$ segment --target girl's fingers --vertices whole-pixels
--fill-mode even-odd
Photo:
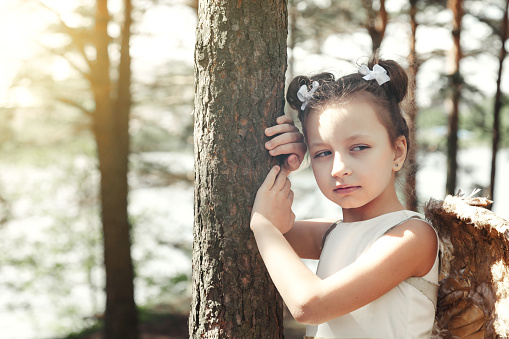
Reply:
[[[285,177],[286,178],[290,175],[291,171],[289,171],[283,167],[282,167],[280,171]]]
[[[289,180],[287,179],[288,171],[283,168],[282,168],[277,175],[277,177],[272,188],[273,191],[278,192],[282,190],[288,180],[289,183]]]
[[[265,135],[269,137],[279,134],[290,132],[299,132],[298,128],[293,125],[294,124],[284,123],[286,124],[281,124],[269,127],[265,129]]]
[[[307,150],[306,144],[302,143],[291,143],[289,144],[284,144],[277,147],[269,151],[269,155],[275,156],[285,154],[296,154],[300,161],[302,161]]]
[[[295,171],[299,169],[301,162],[299,158],[294,154],[290,154],[286,159],[284,163],[284,167],[288,169],[290,171]]]
[[[291,190],[291,184],[290,180],[287,179],[282,189],[281,188],[281,193],[286,197],[288,197],[288,195]]]
[[[279,124],[289,124],[293,125],[294,124],[293,120],[290,116],[286,115],[281,115],[283,116],[279,116],[276,120],[276,123]]]
[[[288,194],[288,200],[292,201],[292,203],[294,198],[294,194],[293,190],[290,190]]]
[[[289,132],[281,134],[266,142],[265,147],[267,150],[271,150],[281,145],[295,143],[303,143],[303,136],[300,132],[296,131],[298,132]]]
[[[269,190],[271,190],[273,188],[274,184],[279,172],[280,172],[280,167],[276,165],[270,170],[261,186],[260,185],[260,189]]]

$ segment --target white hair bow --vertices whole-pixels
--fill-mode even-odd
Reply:
[[[302,105],[300,110],[304,110],[307,106],[309,102],[309,101],[312,97],[313,93],[318,89],[319,85],[318,81],[313,81],[312,86],[312,87],[308,92],[307,87],[307,85],[302,85],[299,89],[297,93],[297,96],[300,101],[304,103]]]
[[[376,64],[373,66],[373,70],[369,70],[368,66],[364,64],[360,66],[359,70],[359,74],[366,75],[362,78],[367,81],[375,79],[379,85],[381,85],[389,81],[390,77],[387,75],[387,71],[382,67],[380,65]]]

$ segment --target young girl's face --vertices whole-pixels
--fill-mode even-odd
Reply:
[[[386,128],[380,122],[371,105],[358,99],[337,107],[311,113],[307,119],[306,126],[306,134],[313,171],[318,185],[323,194],[330,200],[342,207],[345,216],[345,209],[360,209],[376,206],[375,211],[371,208],[370,212],[381,213],[387,213],[386,208],[390,208],[389,204],[395,204],[397,199],[394,186],[394,174],[401,166],[397,149],[391,144]]]

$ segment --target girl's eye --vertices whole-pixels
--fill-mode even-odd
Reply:
[[[330,151],[320,151],[322,152],[318,152],[315,156],[315,158],[328,156],[332,154],[332,152]]]
[[[364,145],[358,145],[353,147],[352,146],[351,151],[362,151],[371,147]]]

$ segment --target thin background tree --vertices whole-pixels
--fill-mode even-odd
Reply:
[[[410,210],[416,211],[418,202],[416,184],[417,165],[416,160],[417,145],[416,138],[416,128],[418,109],[416,99],[417,81],[417,76],[419,69],[419,61],[417,57],[416,44],[416,34],[418,26],[417,18],[418,10],[418,0],[410,0],[410,4],[409,15],[411,31],[409,42],[410,48],[410,52],[408,56],[409,68],[408,67],[409,79],[408,102],[406,111],[407,117],[407,122],[410,130],[408,143],[410,152],[407,156],[406,164],[407,168],[405,172],[405,200],[406,208]]]
[[[462,58],[461,39],[462,21],[464,13],[463,4],[463,0],[448,0],[448,6],[453,14],[452,28],[453,46],[448,57],[448,69],[449,84],[451,93],[448,99],[449,107],[448,137],[447,142],[447,167],[446,190],[446,194],[454,194],[456,187],[456,177],[458,166],[457,160],[458,146],[459,107],[461,95],[461,91],[463,80],[460,70],[460,63]]]
[[[492,155],[490,179],[490,196],[493,200],[495,196],[495,187],[496,171],[497,155],[500,142],[501,110],[502,108],[502,94],[501,85],[503,66],[504,61],[507,55],[507,51],[505,45],[508,38],[509,22],[508,16],[509,0],[506,0],[503,14],[503,18],[500,27],[494,27],[494,31],[497,32],[501,43],[498,60],[499,64],[498,69],[493,115],[493,127],[492,132],[493,136],[492,143]]]

